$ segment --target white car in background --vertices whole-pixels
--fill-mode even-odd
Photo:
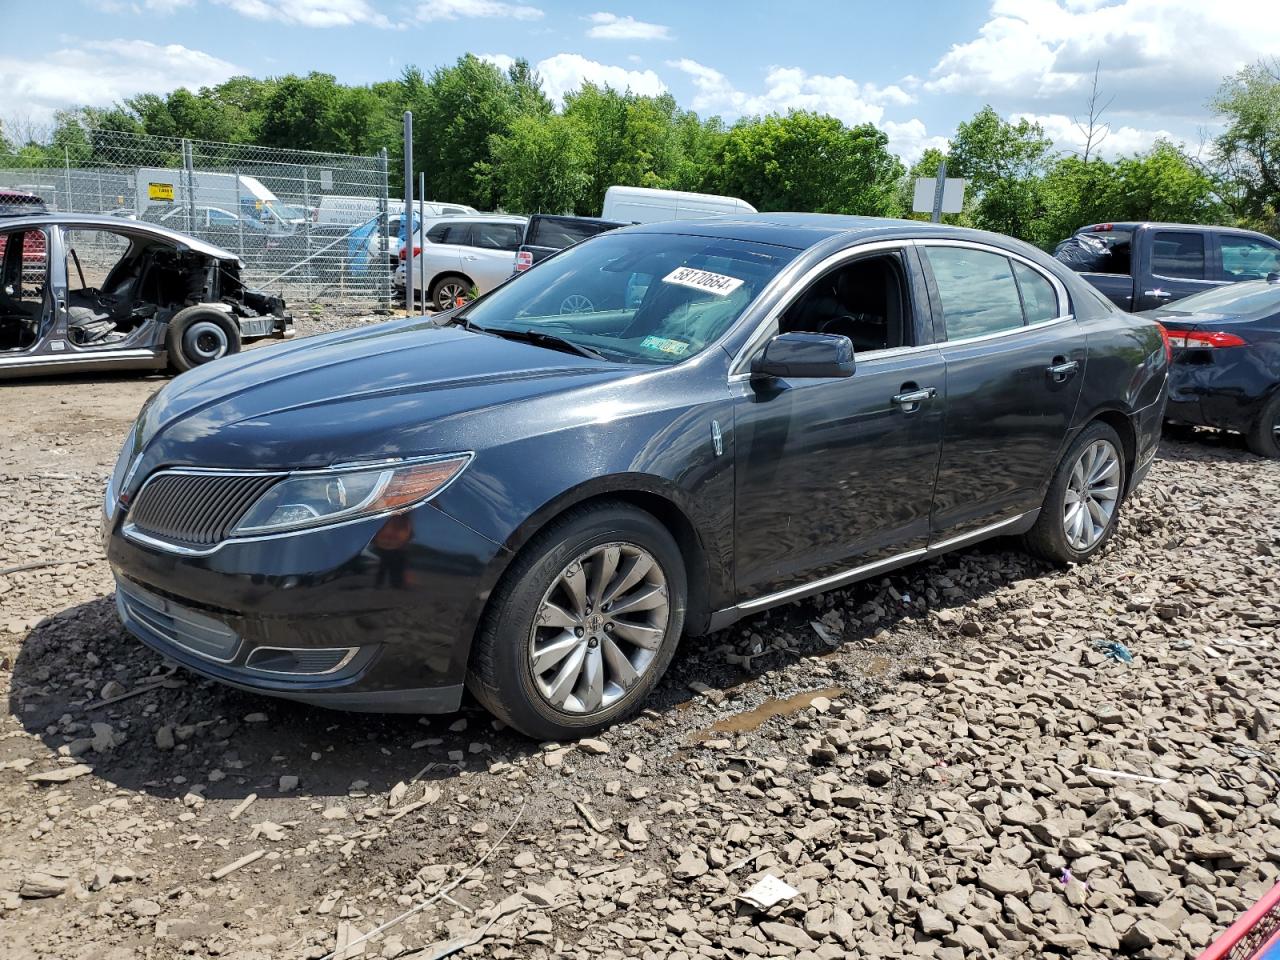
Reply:
[[[458,297],[484,293],[509,277],[514,271],[516,253],[522,241],[527,217],[505,215],[469,215],[428,219],[425,225],[425,244],[415,235],[411,257],[402,249],[394,280],[397,290],[404,291],[406,268],[413,270],[415,288],[421,284],[428,295],[422,301],[438,310],[453,308]]]

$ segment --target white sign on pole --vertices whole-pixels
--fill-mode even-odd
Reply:
[[[946,178],[943,192],[941,213],[957,213],[962,211],[966,181],[962,178]],[[928,213],[933,211],[937,181],[933,178],[920,178],[915,181],[912,211]]]

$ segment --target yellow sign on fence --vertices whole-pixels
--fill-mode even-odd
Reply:
[[[174,199],[174,187],[172,183],[166,183],[150,182],[148,185],[148,195],[150,200],[157,201],[172,202]]]

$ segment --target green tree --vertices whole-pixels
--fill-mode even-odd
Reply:
[[[902,211],[898,191],[904,170],[899,160],[887,150],[887,135],[868,123],[848,128],[836,118],[805,111],[792,111],[785,116],[774,115],[740,121],[725,134],[703,181],[705,189],[740,197],[762,210],[783,210],[872,215],[894,215]]]
[[[1025,239],[1031,235],[1033,225],[1043,212],[1043,177],[1053,157],[1052,144],[1040,125],[1024,119],[1014,123],[1003,120],[992,107],[986,106],[969,121],[960,123],[950,145],[947,174],[968,179],[972,200],[972,221],[977,227]]]
[[[1256,227],[1280,235],[1280,58],[1255,63],[1225,81],[1211,105],[1226,122],[1226,129],[1215,141],[1214,157],[1223,194],[1239,216]]]
[[[492,163],[489,173],[491,185],[504,208],[515,213],[564,213],[583,208],[590,185],[590,148],[586,137],[571,118],[559,115],[542,116],[525,115],[517,117],[506,134],[495,134],[491,145]]]

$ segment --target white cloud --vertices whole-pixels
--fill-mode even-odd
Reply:
[[[594,24],[587,32],[587,36],[596,39],[649,40],[665,40],[672,39],[668,26],[640,21],[631,16],[620,16],[605,12],[597,12],[586,18]]]
[[[948,144],[948,137],[928,135],[925,125],[920,119],[914,118],[905,122],[885,121],[879,125],[889,137],[889,150],[901,157],[906,164],[913,164],[928,148],[935,148],[946,151]]]
[[[1166,129],[1141,129],[1126,125],[1111,125],[1101,142],[1095,135],[1094,153],[1108,158],[1146,151],[1156,140],[1163,139],[1176,143],[1180,139]],[[1040,125],[1059,150],[1082,153],[1085,145],[1085,135],[1076,124],[1074,119],[1063,114],[1049,114],[1015,113],[1009,118],[1014,122],[1024,119]]]
[[[423,0],[417,8],[416,19],[423,22],[465,19],[498,18],[521,21],[541,20],[545,13],[537,7],[520,3],[511,3],[504,0]]]
[[[554,103],[561,103],[565,94],[581,87],[585,81],[601,86],[606,85],[618,90],[629,90],[642,95],[658,95],[666,92],[667,87],[653,70],[629,70],[620,66],[602,64],[577,54],[561,53],[537,62],[536,69],[543,81],[544,90]]]
[[[171,13],[180,8],[187,7],[194,4],[194,0],[143,0],[132,2],[125,2],[125,0],[90,0],[90,5],[102,12],[119,14],[129,12],[135,15],[150,12],[165,14]]]
[[[389,29],[393,24],[386,16],[377,10],[366,0],[214,0],[248,18],[316,28],[341,27],[363,24]]]
[[[23,112],[34,122],[48,121],[56,110],[78,105],[108,107],[120,100],[145,92],[166,93],[182,86],[191,89],[218,84],[241,71],[231,63],[200,51],[175,44],[161,45],[142,40],[77,40],[74,45],[36,57],[0,55],[0,88],[6,91],[8,102],[22,105]]]
[[[1115,98],[1114,111],[1136,119],[1157,111],[1165,118],[1198,121],[1206,114],[1205,102],[1225,75],[1280,48],[1280,23],[1274,0],[1236,0],[1227,9],[1193,0],[993,0],[987,20],[973,39],[953,45],[934,67],[924,88],[930,92],[972,94],[1006,102],[1012,96],[1037,99],[1052,112],[1080,110],[1091,83],[1095,64],[1101,62],[1101,86]]]
[[[506,54],[494,54],[487,53],[478,55],[479,60],[491,63],[496,66],[499,70],[505,73],[516,63],[515,58]]]

